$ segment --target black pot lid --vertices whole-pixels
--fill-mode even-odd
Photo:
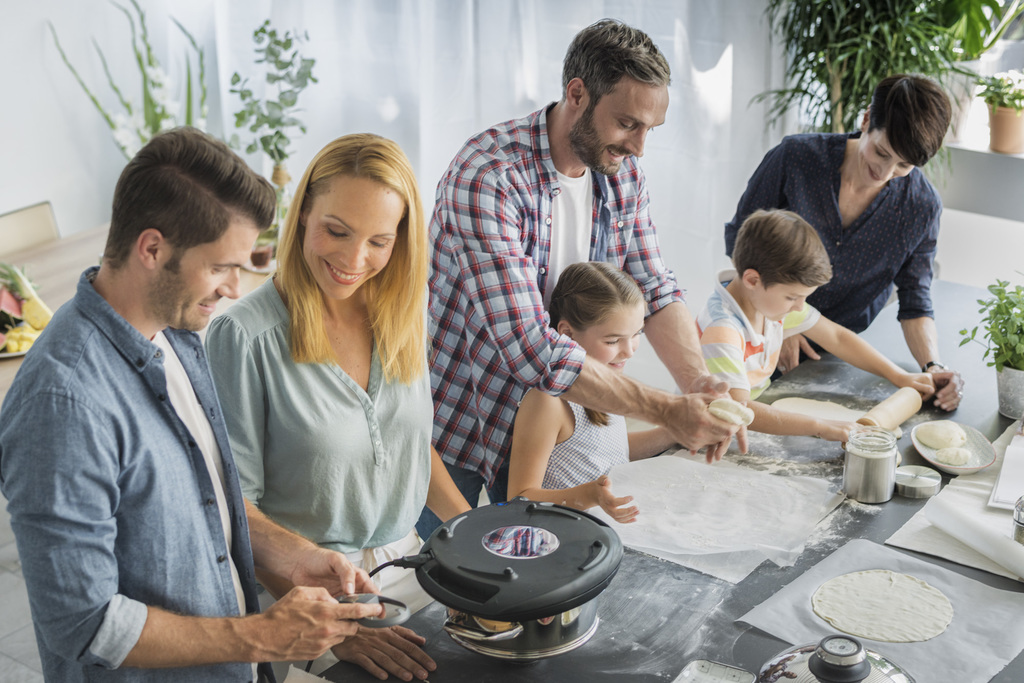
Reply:
[[[537,619],[555,615],[588,601],[603,591],[618,570],[623,552],[621,540],[607,524],[583,512],[551,503],[542,503],[516,498],[510,501],[477,508],[452,519],[434,531],[421,550],[428,559],[416,569],[418,582],[428,594],[446,606],[484,618],[509,621]]]

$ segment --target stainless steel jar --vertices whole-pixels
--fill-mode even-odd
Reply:
[[[898,454],[895,435],[889,431],[878,427],[858,425],[851,432],[845,448],[845,460],[843,480],[843,489],[846,496],[861,503],[882,503],[892,499],[895,483],[895,473]]]

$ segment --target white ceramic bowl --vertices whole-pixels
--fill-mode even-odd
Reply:
[[[968,425],[957,423],[964,431],[966,435],[966,442],[963,447],[969,450],[971,454],[967,464],[960,466],[953,466],[939,461],[936,456],[938,450],[922,443],[917,436],[917,431],[924,423],[915,426],[911,432],[911,439],[916,449],[929,464],[947,474],[955,476],[975,473],[991,465],[997,459],[993,446],[980,431]]]

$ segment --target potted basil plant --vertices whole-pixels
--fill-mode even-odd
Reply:
[[[960,347],[973,341],[985,346],[984,357],[988,366],[996,368],[999,405],[999,412],[1010,419],[1019,419],[1024,413],[1024,286],[1017,285],[1011,289],[1009,282],[997,279],[995,284],[989,285],[987,289],[993,296],[988,299],[978,299],[979,313],[983,315],[980,326],[976,326],[972,330],[962,329]],[[983,341],[977,340],[978,330],[982,330]]]
[[[990,147],[993,151],[1008,154],[1024,154],[1024,73],[1020,69],[977,78],[979,96],[988,104],[990,131]]]

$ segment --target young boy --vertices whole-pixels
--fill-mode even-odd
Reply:
[[[773,408],[755,400],[770,383],[784,337],[799,333],[846,362],[884,378],[899,387],[912,387],[927,400],[936,390],[930,373],[907,373],[851,331],[827,319],[805,302],[807,296],[831,279],[832,273],[827,253],[816,231],[796,213],[780,210],[759,210],[747,217],[737,235],[732,259],[737,275],[724,288],[719,282],[697,321],[704,358],[713,376],[729,384],[732,398],[748,404],[755,414],[750,430],[779,435],[811,435],[834,441],[846,441],[854,423],[819,419]]]

